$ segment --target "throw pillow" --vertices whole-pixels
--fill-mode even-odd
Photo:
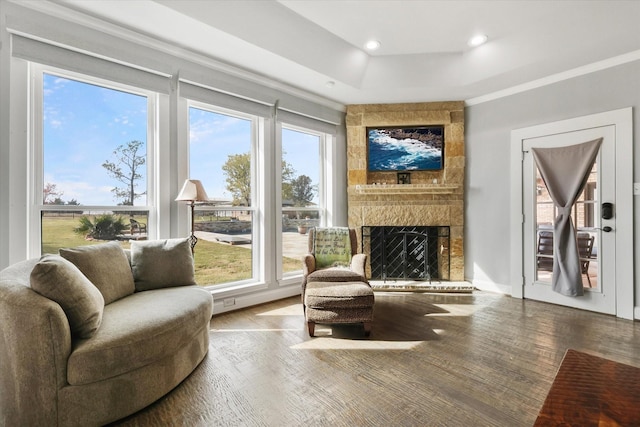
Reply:
[[[336,227],[324,228],[316,227],[314,235],[314,241],[313,252],[315,257],[316,267],[317,270],[329,267],[349,267],[352,255],[351,250],[351,242],[349,229],[345,227]]]
[[[63,248],[59,250],[61,256],[70,261],[99,289],[103,296],[106,305],[112,302],[134,293],[135,287],[131,268],[126,255],[120,244],[116,241],[107,243],[71,248]]]
[[[149,241],[131,241],[131,264],[135,282],[136,291],[141,291],[159,288],[188,285],[195,285],[194,261],[188,237],[187,238],[170,239]]]
[[[102,321],[104,302],[102,294],[82,273],[76,266],[58,255],[47,254],[42,256],[33,269],[30,276],[31,288],[38,293],[58,303],[67,316],[72,335],[81,338],[89,338],[97,331]]]

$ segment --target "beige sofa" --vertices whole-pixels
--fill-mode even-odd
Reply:
[[[209,292],[194,285],[193,262],[187,239],[170,239],[161,241],[133,242],[129,252],[122,250],[117,242],[60,251],[60,255],[49,255],[16,263],[0,272],[0,426],[83,426],[102,425],[130,415],[155,401],[173,389],[195,369],[207,353],[213,302]]]

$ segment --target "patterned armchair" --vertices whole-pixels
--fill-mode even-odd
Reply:
[[[316,228],[309,231],[309,254],[304,257],[304,274],[302,286],[302,300],[305,318],[310,336],[314,336],[316,323],[328,324],[345,323],[363,323],[365,336],[369,336],[373,319],[374,293],[366,278],[365,271],[366,254],[357,254],[357,240],[355,230],[341,227],[332,228]]]
[[[365,272],[366,254],[357,254],[357,237],[354,229],[346,229],[338,227],[331,228],[314,228],[309,230],[309,252],[303,259],[303,270],[302,295],[303,301],[307,282],[311,281],[320,282],[350,282],[355,281],[368,283]],[[351,258],[346,264],[342,265],[328,266],[324,265],[320,257],[316,258],[316,248],[320,246],[316,244],[316,237],[317,233],[323,233],[327,231],[330,233],[335,230],[343,230],[348,231],[348,238],[349,244],[348,251],[348,258],[346,254],[344,260]]]

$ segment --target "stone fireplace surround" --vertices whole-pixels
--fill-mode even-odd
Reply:
[[[422,103],[348,105],[346,114],[348,186],[348,226],[357,230],[360,245],[362,241],[362,226],[450,226],[450,281],[464,281],[463,231],[464,227],[464,175],[465,161],[464,138],[464,101],[458,101]],[[397,184],[397,174],[393,172],[367,172],[367,153],[366,126],[409,126],[413,125],[444,125],[444,170],[411,172],[411,184]]]

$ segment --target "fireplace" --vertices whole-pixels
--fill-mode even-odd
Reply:
[[[362,239],[362,252],[368,255],[367,271],[370,278],[384,280],[391,279],[441,281],[450,279],[449,269],[450,265],[449,244],[450,230],[449,226],[364,226],[361,231]]]
[[[369,258],[367,275],[375,280],[400,279],[397,281],[464,281],[464,193],[465,159],[464,134],[464,101],[427,103],[347,105],[346,123],[347,133],[348,226],[357,230],[360,245]],[[415,126],[418,125],[442,125],[444,133],[444,158],[442,170],[412,170],[400,177],[397,172],[372,170],[368,165],[367,128]],[[379,234],[386,236],[382,243],[377,243]]]

